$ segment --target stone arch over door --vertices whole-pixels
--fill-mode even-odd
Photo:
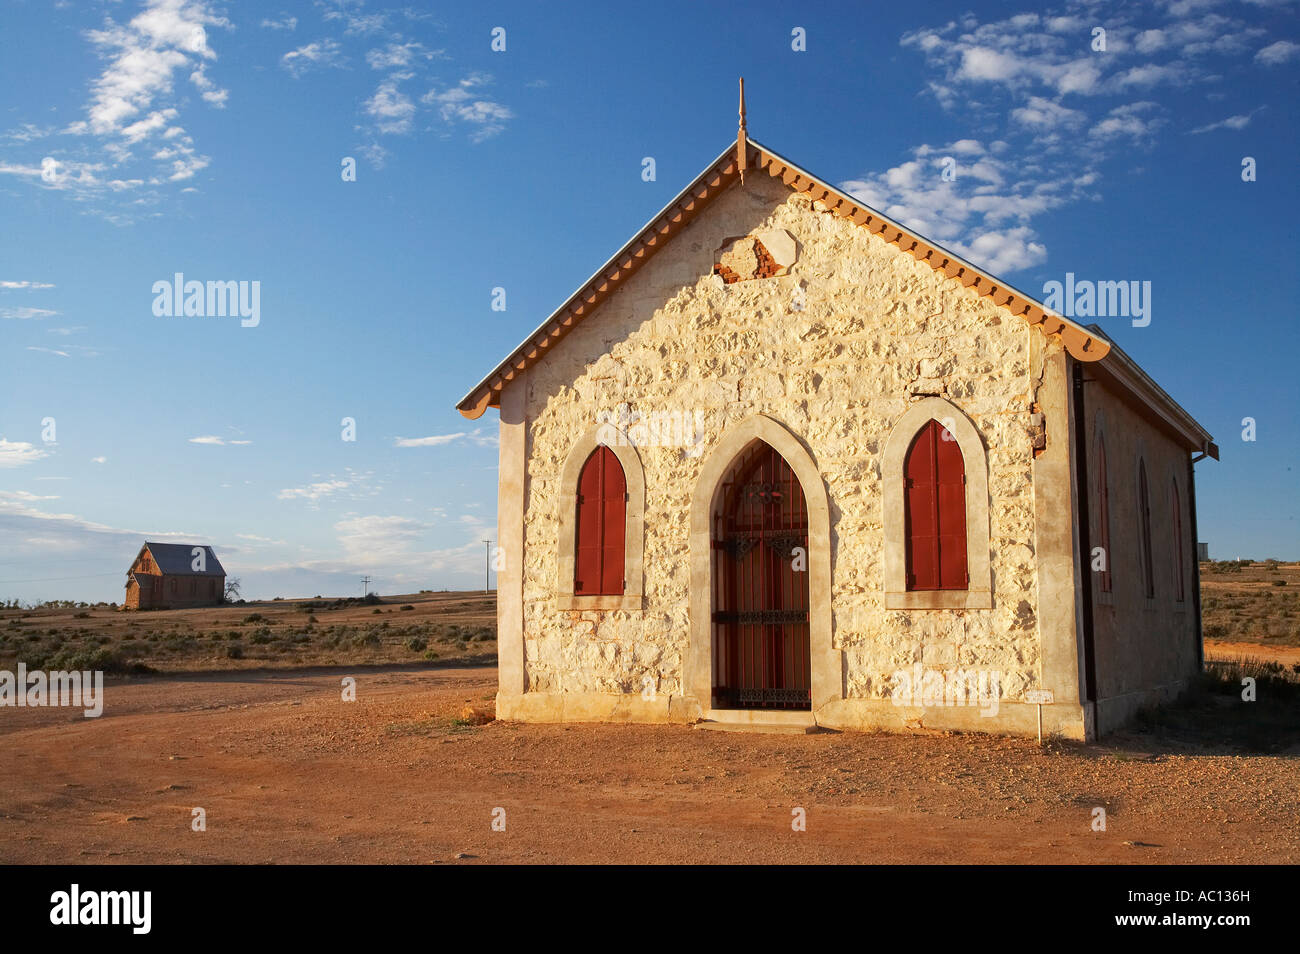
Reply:
[[[810,453],[786,427],[765,415],[756,415],[727,430],[705,460],[692,495],[690,517],[689,643],[686,661],[685,689],[707,717],[712,705],[712,671],[713,607],[711,525],[724,477],[747,448],[758,440],[767,444],[783,457],[797,478],[803,492],[808,516],[808,561],[811,705],[814,714],[823,705],[843,698],[842,654],[832,645],[830,511],[824,482]]]

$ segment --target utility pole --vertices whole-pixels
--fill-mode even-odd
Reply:
[[[485,545],[485,593],[490,591],[490,540],[485,539],[482,541]]]
[[[363,600],[368,594],[368,586],[372,579],[368,576],[363,577]]]

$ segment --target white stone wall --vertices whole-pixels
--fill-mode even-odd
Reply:
[[[779,420],[807,445],[827,484],[832,519],[834,644],[845,653],[848,698],[887,698],[894,671],[912,666],[982,668],[1003,672],[1003,699],[1014,699],[1039,676],[1034,529],[1031,350],[1038,331],[860,227],[825,212],[762,173],[724,194],[528,373],[526,404],[528,426],[523,597],[526,678],[529,692],[640,693],[648,678],[659,694],[681,694],[687,641],[689,504],[703,457],[726,428],[758,412]],[[886,611],[885,606],[880,457],[888,432],[916,395],[944,396],[972,418],[988,449],[994,609]],[[694,447],[640,447],[646,480],[645,605],[643,612],[555,610],[559,476],[572,443],[623,404],[638,414],[666,413],[703,424]],[[726,285],[711,273],[716,248],[759,229],[785,229],[798,242],[797,259],[784,276]]]

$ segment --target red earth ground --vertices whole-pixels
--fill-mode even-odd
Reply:
[[[108,683],[105,713],[97,720],[70,709],[1,709],[0,861],[12,863],[360,863],[752,862],[1293,863],[1300,860],[1300,759],[1293,753],[1266,756],[1152,742],[1152,736],[1124,734],[1090,745],[967,735],[820,734],[805,736],[730,734],[673,726],[456,724],[462,705],[490,700],[496,687],[493,666],[356,668],[357,701],[341,701],[342,669],[237,672],[120,679]],[[206,812],[206,832],[190,830],[195,807]],[[793,810],[806,811],[806,831],[792,831]],[[1096,807],[1106,809],[1106,831],[1092,830]],[[504,809],[505,831],[492,828],[496,809]]]

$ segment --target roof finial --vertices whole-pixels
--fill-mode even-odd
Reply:
[[[742,75],[739,80],[739,125],[737,141],[737,164],[742,185],[744,181],[744,174],[747,164],[747,130],[745,100],[744,95],[744,80]]]

